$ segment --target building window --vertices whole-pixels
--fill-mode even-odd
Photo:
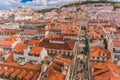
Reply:
[[[114,61],[114,64],[117,64],[117,61]]]
[[[102,61],[105,61],[107,59],[103,58],[102,57]]]
[[[25,58],[21,57],[19,57],[19,61],[21,62],[25,62]]]
[[[61,53],[61,51],[58,52]]]
[[[113,52],[116,53],[115,47],[114,49],[113,47]]]
[[[92,58],[95,59],[94,55]]]
[[[120,53],[120,50],[118,50],[114,48],[113,49],[113,53]]]
[[[97,60],[99,60],[99,57],[97,57]]]
[[[120,56],[118,56],[118,60],[120,60]]]
[[[118,55],[115,55],[114,58],[118,58]]]

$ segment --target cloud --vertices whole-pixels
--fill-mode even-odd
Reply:
[[[26,0],[28,1],[24,0],[3,0],[5,1],[1,0],[0,0],[1,4],[0,2],[0,10],[9,9],[13,9],[17,8],[21,6],[30,7],[39,9],[44,8],[48,8],[53,7],[60,6],[67,3],[75,1],[78,1],[76,0]]]
[[[1,4],[0,2],[0,10],[8,9],[12,9],[17,7],[19,7],[17,6],[21,4],[19,0],[3,0],[5,1],[1,0],[0,0]]]
[[[29,1],[24,0],[24,2],[20,2],[23,0],[3,0],[5,1],[1,0],[0,0],[1,4],[0,2],[0,10],[9,9],[13,9],[17,8],[21,6],[30,7],[40,9],[45,8],[56,7],[61,6],[67,3],[77,1],[81,1],[79,0],[27,0]],[[114,1],[120,1],[120,0],[111,0]]]

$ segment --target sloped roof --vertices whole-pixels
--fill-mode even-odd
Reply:
[[[1,40],[0,42],[0,46],[12,46],[13,42],[14,41],[9,41]]]
[[[31,51],[30,49],[30,54],[33,55],[39,55],[39,54],[43,48],[41,47],[34,46],[36,47],[32,47]]]
[[[73,49],[75,45],[75,41],[73,40],[68,40],[70,41],[66,41],[66,42],[62,44],[60,43],[55,43],[45,42],[41,42],[40,41],[39,46],[44,47],[49,49],[53,49],[64,50],[73,50]]]
[[[110,52],[108,50],[101,48],[97,46],[92,48],[91,49],[91,50],[89,54],[91,55],[89,56],[100,57],[101,56],[101,52],[102,53],[106,54],[107,58],[110,58]]]
[[[23,52],[25,48],[26,50],[27,46],[26,44],[19,43],[17,44],[16,45],[13,49],[17,52],[20,53],[18,52]]]

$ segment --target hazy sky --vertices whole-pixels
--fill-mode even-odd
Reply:
[[[55,7],[63,5],[67,3],[77,1],[81,1],[79,0],[0,0],[0,10],[9,9],[13,9],[18,7],[23,6],[31,7],[41,9],[42,8]],[[120,1],[120,0],[112,0],[115,1]]]

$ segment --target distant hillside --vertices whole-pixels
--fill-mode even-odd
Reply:
[[[62,7],[69,7],[74,6],[78,6],[82,4],[81,2],[74,2],[76,3],[71,3],[63,5]]]
[[[58,10],[60,8],[48,8],[46,9],[38,10],[35,12],[39,12],[44,13],[49,12],[53,10]]]
[[[89,0],[85,1],[79,2],[67,4],[61,7],[66,7],[77,6],[85,4],[94,3],[109,3],[116,4],[120,4],[120,2],[115,2],[111,0],[112,1],[108,0],[98,0],[100,1],[92,0]]]
[[[64,5],[60,7],[60,8],[65,7],[79,6],[80,5],[92,3],[109,3],[114,4],[114,8],[120,8],[120,2],[115,2],[111,0],[112,1],[108,0],[98,0],[100,1],[87,0],[88,1],[84,1],[80,2],[80,1],[67,4]],[[37,10],[37,12],[40,12],[44,13],[49,12],[56,9],[58,12],[59,10],[59,8],[48,8],[47,9]]]

